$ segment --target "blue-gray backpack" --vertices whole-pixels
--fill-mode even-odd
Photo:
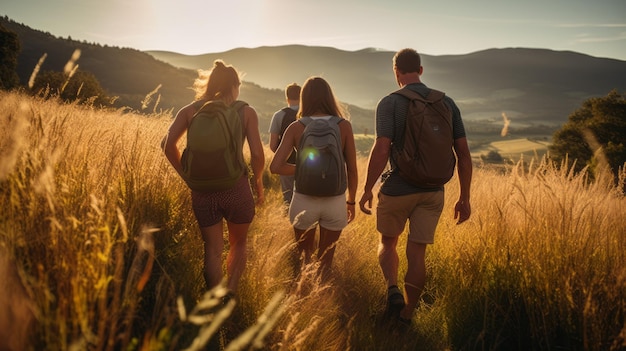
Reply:
[[[183,178],[191,190],[202,192],[211,192],[220,191],[232,188],[247,170],[243,155],[243,132],[241,119],[239,111],[246,103],[242,101],[236,101],[229,106],[220,100],[206,102],[196,113],[192,119],[187,131],[187,144],[181,159],[183,171]]]
[[[344,194],[347,188],[347,175],[342,146],[339,124],[343,119],[333,115],[330,119],[305,117],[300,118],[299,122],[305,126],[297,151],[295,178],[295,189],[298,193],[315,196],[332,196]]]

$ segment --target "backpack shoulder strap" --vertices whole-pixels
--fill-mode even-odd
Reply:
[[[284,118],[289,117],[289,120],[295,120],[297,115],[297,113],[298,111],[293,109],[289,107],[286,107],[280,110],[283,112],[283,121],[287,120]]]
[[[195,118],[196,116],[202,112],[210,111],[214,111],[216,110],[225,108],[226,106],[222,101],[218,100],[209,100],[201,104],[200,104],[201,100],[200,100],[198,105],[201,105],[200,106],[196,111],[193,117]]]
[[[297,115],[297,111],[289,107],[286,107],[280,110],[283,112],[282,120],[281,120],[279,137],[283,138],[282,137],[282,136],[287,128],[292,122],[296,120]]]
[[[237,100],[231,104],[231,108],[232,107],[237,111],[238,111],[243,107],[249,104],[244,101],[238,100]]]
[[[298,121],[304,125],[305,127],[313,121],[313,118],[307,116],[305,117],[301,117]],[[344,121],[344,119],[337,116],[331,116],[331,118],[327,121],[336,123],[337,125],[343,121]]]
[[[308,116],[304,116],[297,120],[301,123],[306,127],[309,124],[314,120],[310,117]]]
[[[410,100],[418,100],[424,102],[426,102],[425,98],[420,95],[420,94],[415,92],[411,90],[406,87],[404,87],[393,92],[392,94],[400,95]]]
[[[343,119],[345,118],[343,118],[336,116],[331,116],[330,120],[328,121],[331,121],[337,124],[338,125],[345,120]]]
[[[445,97],[445,93],[434,89],[431,89],[429,93],[425,99],[431,102],[435,102],[441,100]]]
[[[393,94],[401,95],[409,99],[410,101],[415,100],[421,101],[424,105],[428,104],[432,107],[442,116],[448,115],[448,108],[444,102],[445,93],[434,89],[431,89],[426,97],[421,96],[420,94],[415,92],[405,87],[392,93]]]
[[[281,111],[282,111],[287,114],[293,113],[297,113],[297,111],[293,109],[292,108],[287,106],[287,107],[282,108]]]
[[[210,101],[201,100],[197,100],[193,102],[192,105],[195,109],[196,112],[200,110],[203,106],[207,104]]]
[[[400,89],[393,92],[392,94],[402,95],[410,100],[418,100],[424,102],[435,102],[442,99],[446,94],[442,92],[434,89],[431,89],[426,97],[424,97],[418,93],[411,90],[406,87]]]
[[[451,119],[451,113],[449,108],[444,99],[446,94],[437,90],[431,89],[426,99],[426,100],[432,104],[431,106],[442,116],[450,116]]]
[[[205,100],[207,101],[200,100],[196,102],[197,109],[196,112],[197,113],[207,108],[215,103],[215,101],[211,100]]]

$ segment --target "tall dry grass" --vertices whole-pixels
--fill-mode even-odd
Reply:
[[[390,334],[375,326],[374,319],[384,306],[385,287],[377,261],[377,236],[374,217],[361,214],[345,229],[337,245],[331,283],[319,282],[314,264],[301,271],[294,256],[293,232],[283,211],[277,178],[265,172],[267,202],[259,208],[249,234],[249,260],[232,313],[218,330],[209,325],[215,317],[196,315],[194,307],[211,305],[215,295],[205,295],[202,277],[202,245],[191,210],[188,191],[164,158],[158,144],[171,120],[163,115],[140,116],[120,111],[103,111],[5,92],[0,94],[0,206],[0,251],[15,265],[25,304],[34,316],[34,328],[22,341],[23,349],[78,350],[140,349],[161,350],[195,349],[204,335],[210,335],[209,349],[334,350],[563,349],[616,350],[626,347],[626,270],[625,266],[626,200],[609,182],[590,182],[585,175],[573,175],[546,160],[532,164],[520,163],[505,172],[476,168],[472,192],[473,217],[466,224],[455,225],[452,208],[459,191],[454,179],[446,189],[446,207],[427,257],[429,278],[423,298],[408,334]],[[364,179],[366,158],[359,158],[360,176]],[[401,253],[401,278],[406,270],[406,261]],[[0,322],[9,315],[0,311]]]
[[[618,190],[624,187],[601,181],[590,184],[585,174],[574,175],[565,168],[558,169],[545,159],[537,164],[519,163],[504,175],[482,170],[473,184],[473,208],[475,215],[470,225],[462,230],[445,221],[438,229],[443,234],[430,259],[447,263],[432,272],[437,286],[448,286],[448,291],[441,291],[445,301],[450,340],[457,347],[473,349],[573,349],[597,350],[620,349],[624,347],[626,327],[624,316],[626,304],[626,223],[623,219],[626,212],[626,199]]]
[[[2,143],[0,147],[3,167],[0,176],[2,191],[1,243],[22,270],[29,297],[34,301],[37,320],[32,346],[36,349],[67,349],[74,345],[97,345],[109,350],[133,338],[132,327],[137,325],[146,330],[158,330],[167,311],[170,297],[162,293],[174,293],[173,283],[166,275],[162,275],[162,289],[149,298],[160,311],[155,311],[155,318],[137,323],[134,314],[146,298],[137,296],[145,285],[138,269],[154,259],[155,251],[150,246],[161,247],[172,240],[170,233],[185,233],[193,221],[184,208],[187,200],[182,191],[182,186],[167,176],[167,166],[159,154],[159,136],[167,122],[166,118],[155,116],[150,119],[76,106],[59,104],[52,100],[35,99],[19,94],[2,93]],[[137,264],[129,260],[136,251]],[[142,246],[134,243],[141,237]]]

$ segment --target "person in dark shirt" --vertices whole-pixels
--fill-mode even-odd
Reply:
[[[386,316],[406,326],[410,325],[413,314],[423,290],[426,278],[425,256],[428,243],[433,245],[435,232],[444,204],[444,187],[428,188],[421,188],[404,180],[399,174],[397,165],[392,156],[392,148],[397,146],[403,136],[409,107],[409,100],[398,94],[389,94],[379,101],[376,112],[376,139],[369,156],[367,176],[363,194],[359,202],[361,210],[367,214],[371,214],[373,195],[372,190],[389,162],[391,166],[390,171],[385,173],[383,182],[379,191],[376,211],[377,219],[377,230],[382,234],[378,252],[379,262],[388,288]],[[471,213],[470,200],[470,188],[472,176],[472,166],[471,157],[460,112],[453,100],[446,96],[444,101],[448,109],[452,113],[453,133],[453,147],[457,157],[457,168],[460,185],[460,196],[455,206],[455,217],[460,224],[469,218]],[[407,88],[425,97],[431,90],[419,79],[423,71],[420,55],[414,49],[403,49],[396,53],[393,59],[393,68],[398,85],[402,88]],[[402,233],[408,219],[409,225],[406,253],[408,262],[408,268],[404,280],[404,294],[398,286],[398,271],[399,259],[397,251],[398,238]]]

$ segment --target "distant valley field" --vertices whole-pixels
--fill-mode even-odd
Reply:
[[[473,158],[478,160],[487,156],[490,152],[495,151],[504,158],[516,162],[521,158],[536,157],[540,158],[546,154],[549,146],[551,143],[547,137],[516,137],[510,139],[500,140],[494,139],[490,140],[486,139],[469,139],[470,145],[470,150]],[[360,155],[368,156],[376,136],[372,134],[355,134],[355,141],[357,150]]]
[[[472,156],[479,157],[482,155],[486,155],[491,151],[495,151],[505,158],[517,161],[523,156],[528,156],[532,157],[536,155],[540,157],[546,154],[550,142],[545,140],[541,140],[530,138],[519,138],[515,139],[511,139],[498,141],[493,141],[475,148],[471,149]]]

